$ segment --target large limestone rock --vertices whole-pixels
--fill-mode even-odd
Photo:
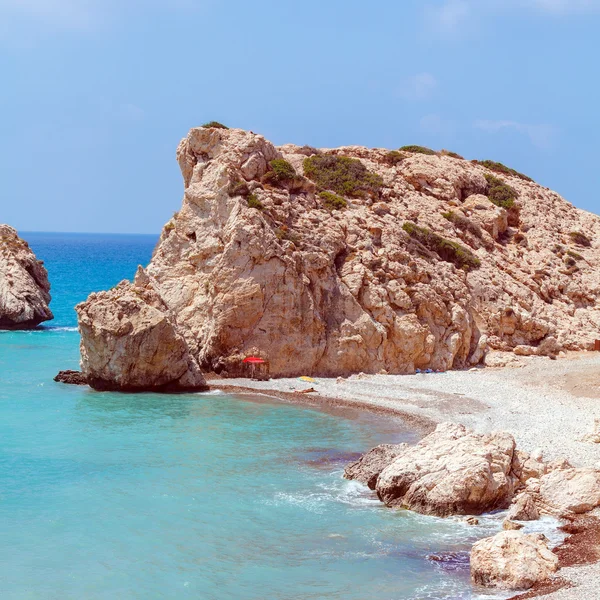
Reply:
[[[191,355],[187,344],[176,328],[175,321],[149,283],[145,281],[132,284],[124,281],[111,291],[92,294],[86,302],[77,306],[81,336],[82,378],[95,389],[174,391],[198,390],[206,388],[205,380],[197,364]]]
[[[523,534],[522,532],[509,530],[479,541],[472,548],[470,559],[472,581],[476,584],[488,587],[515,590],[526,590],[536,584],[548,580],[558,569],[558,557],[548,548],[547,539],[541,534]]]
[[[346,210],[328,210],[315,184],[304,177],[303,161],[317,150],[288,144],[278,148],[258,134],[235,129],[194,128],[180,144],[176,153],[185,184],[182,208],[166,225],[146,272],[170,322],[186,342],[193,361],[205,369],[236,375],[243,357],[257,350],[269,359],[271,375],[314,374],[336,376],[359,372],[409,373],[419,369],[457,369],[483,360],[488,347],[509,352],[517,346],[531,348],[534,354],[554,354],[561,349],[590,348],[600,326],[600,276],[594,266],[599,259],[600,218],[577,209],[548,189],[511,175],[494,174],[481,165],[445,156],[409,154],[400,162],[387,160],[388,151],[354,146],[319,151],[326,156],[346,156],[359,161],[382,180],[381,189],[346,199]],[[447,246],[432,250],[402,228],[409,220],[470,251],[482,264],[468,272],[448,261]],[[508,212],[490,203],[486,174],[501,178],[519,193],[515,208]],[[270,161],[283,158],[293,165],[298,175],[279,184],[273,178]],[[111,349],[101,349],[97,340],[94,349],[106,357]],[[461,216],[448,220],[449,211]],[[83,348],[89,346],[84,329]]]
[[[18,236],[16,231],[7,225],[0,225],[0,329],[30,329],[43,322],[54,318],[49,308],[50,298],[50,285],[47,272],[42,261],[38,260],[28,244]]]
[[[376,489],[381,500],[389,506],[406,508],[427,514],[446,516],[455,514],[474,515],[508,506],[516,489],[521,483],[517,475],[519,468],[515,452],[515,440],[507,433],[479,435],[461,425],[445,423],[438,426],[435,431],[399,455],[377,478]]]
[[[54,319],[49,306],[51,298],[47,271],[24,240],[20,239],[15,229],[7,225],[0,225],[0,329],[27,329],[35,327],[45,321]]]
[[[356,480],[367,485],[370,489],[375,490],[377,479],[381,472],[389,465],[401,454],[409,448],[408,444],[403,443],[395,445],[391,444],[385,444],[377,446],[362,456],[359,460],[345,468],[344,477],[351,480]]]
[[[539,488],[538,502],[543,511],[559,515],[580,514],[588,512],[600,505],[600,470],[591,468],[561,468],[553,470],[541,478],[539,482]]]

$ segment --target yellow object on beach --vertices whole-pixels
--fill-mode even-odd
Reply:
[[[299,380],[312,383],[316,382],[317,381],[313,378],[306,376],[303,376],[299,377]]]

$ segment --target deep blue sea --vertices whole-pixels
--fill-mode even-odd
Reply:
[[[61,369],[78,368],[78,337],[74,305],[93,291],[105,289],[134,274],[137,266],[149,261],[157,236],[21,233],[48,268],[52,286],[54,321],[33,332],[0,332],[0,599],[5,600],[253,599],[294,600],[342,599],[346,600],[455,599],[480,597],[469,585],[467,551],[473,541],[499,528],[499,520],[491,518],[475,529],[455,520],[442,520],[385,508],[365,486],[342,479],[343,466],[354,455],[382,442],[416,441],[416,434],[399,421],[356,412],[327,412],[259,397],[235,397],[217,393],[178,395],[98,393],[85,388],[54,383],[52,377]]]

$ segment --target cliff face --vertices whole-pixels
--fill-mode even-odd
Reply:
[[[47,271],[24,240],[20,239],[15,230],[7,225],[0,225],[0,329],[27,329],[35,327],[42,322],[53,318],[49,305],[51,298]]]
[[[599,335],[599,276],[594,267],[599,254],[600,218],[575,208],[557,194],[515,174],[505,174],[453,156],[350,147],[324,151],[290,145],[277,148],[261,136],[240,130],[196,128],[178,145],[177,156],[186,186],[182,208],[165,226],[150,265],[139,271],[134,282],[95,296],[79,307],[84,374],[114,381],[123,372],[113,339],[130,336],[127,331],[105,330],[102,319],[94,316],[98,304],[129,319],[121,301],[124,292],[145,304],[145,294],[156,299],[152,305],[187,346],[186,364],[233,374],[247,354],[260,354],[270,361],[271,374],[282,376],[300,374],[343,375],[359,371],[404,373],[426,368],[446,370],[480,363],[488,347],[526,354],[554,354],[563,349],[588,348]],[[128,349],[128,357],[143,356],[147,351],[134,344]],[[155,356],[162,341],[160,336],[150,345]],[[160,373],[163,365],[159,362],[151,368]]]

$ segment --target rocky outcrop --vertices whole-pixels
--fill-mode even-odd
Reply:
[[[0,225],[0,329],[29,329],[53,318],[49,305],[51,299],[48,275],[42,261],[38,260],[26,242],[20,238],[15,230],[7,225]]]
[[[474,515],[508,506],[520,481],[516,472],[518,468],[515,452],[515,442],[511,435],[502,433],[479,435],[461,425],[442,424],[416,445],[408,448],[389,464],[378,477],[375,486],[380,499],[388,506],[407,508],[421,513],[441,516],[456,515]]]
[[[141,275],[132,285],[125,281],[112,290],[91,295],[87,302],[77,307],[81,335],[82,373],[89,385],[100,390],[151,391],[180,391],[201,390],[207,387],[204,378],[183,337],[178,331],[175,320],[147,280]]]
[[[344,473],[344,478],[352,480],[356,480],[368,486],[370,489],[375,490],[377,479],[382,471],[393,462],[395,458],[407,450],[410,447],[405,443],[396,445],[388,444],[380,445],[374,448],[361,457],[358,461],[346,467]]]
[[[516,497],[510,507],[506,518],[510,521],[534,521],[540,519],[540,513],[531,494],[524,492]]]
[[[539,494],[535,494],[538,504],[544,512],[561,516],[567,516],[589,512],[600,505],[600,470],[591,468],[574,468],[570,467],[554,469],[539,480],[539,486],[535,482],[529,487]]]
[[[600,279],[594,265],[600,257],[600,218],[576,209],[553,192],[513,174],[490,171],[486,166],[444,155],[403,154],[354,146],[325,150],[289,145],[278,147],[252,132],[209,127],[192,129],[176,151],[185,186],[182,208],[165,226],[152,260],[143,273],[160,301],[155,307],[187,345],[190,365],[231,375],[239,373],[241,359],[255,351],[268,358],[272,376],[311,374],[336,376],[359,372],[409,373],[419,369],[443,370],[468,366],[484,360],[487,347],[554,356],[559,350],[590,348],[600,328]],[[84,369],[107,359],[119,346],[102,346],[102,337],[89,337],[86,319],[95,313],[93,304],[100,302],[118,311],[119,298],[115,295],[91,297],[80,309]],[[490,175],[510,186],[517,200],[508,208],[494,204]],[[116,366],[102,373],[116,385],[121,375]],[[310,161],[319,156],[321,172]],[[135,342],[128,351],[144,347]]]
[[[541,534],[524,534],[519,531],[509,530],[476,542],[472,548],[470,560],[472,581],[478,585],[503,589],[518,590],[525,590],[550,578],[558,569],[559,562],[557,557],[548,547],[547,539]]]

